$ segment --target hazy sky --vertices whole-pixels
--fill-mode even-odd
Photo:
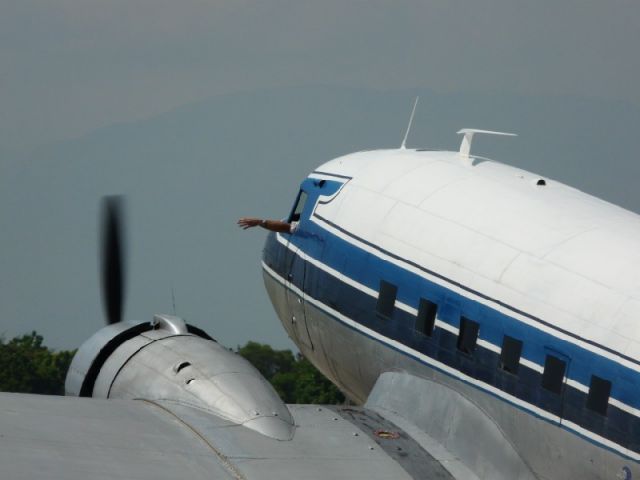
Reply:
[[[513,0],[388,0],[345,1],[259,0],[0,0],[0,150],[22,148],[77,135],[116,122],[143,118],[214,95],[258,88],[315,84],[387,89],[410,87],[429,88],[443,92],[468,91],[582,95],[640,103],[640,89],[636,88],[640,72],[640,3],[636,0],[539,0],[534,2]]]
[[[640,124],[640,1],[395,0],[391,1],[301,0],[0,0],[0,334],[9,337],[35,329],[54,347],[74,348],[102,325],[96,257],[98,204],[102,195],[124,192],[130,197],[132,234],[126,318],[148,319],[156,312],[172,312],[170,289],[175,288],[179,313],[229,346],[253,339],[279,346],[291,346],[264,292],[258,263],[265,232],[239,231],[234,224],[239,215],[285,216],[302,178],[318,164],[349,151],[399,145],[415,93],[423,96],[408,145],[457,149],[456,130],[465,126],[518,132],[518,139],[479,139],[473,143],[479,153],[555,178],[640,212],[639,162],[627,153],[637,151],[637,129]]]

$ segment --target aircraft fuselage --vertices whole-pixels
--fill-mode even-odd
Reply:
[[[483,159],[466,161],[456,152],[395,150],[358,153],[339,158],[320,167],[303,182],[291,216],[299,214],[299,226],[293,234],[269,234],[262,262],[266,288],[283,325],[302,353],[353,400],[364,404],[382,373],[393,371],[408,372],[447,389],[473,404],[496,425],[538,478],[631,478],[640,476],[640,330],[637,325],[640,304],[640,216],[538,175]],[[444,404],[441,417],[430,420],[437,429],[439,423],[461,420],[448,418]],[[418,404],[444,400],[435,394],[413,399]],[[464,448],[473,450],[477,438],[467,438]]]

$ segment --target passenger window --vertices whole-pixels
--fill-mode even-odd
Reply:
[[[606,416],[611,389],[612,385],[610,381],[606,380],[595,375],[592,375],[591,382],[586,404],[587,408],[602,415]]]
[[[394,309],[397,293],[397,286],[383,280],[381,280],[379,294],[376,306],[377,313],[386,317],[391,317]]]
[[[542,387],[551,392],[559,394],[561,391],[566,369],[566,362],[552,355],[547,355],[546,357],[542,380]]]
[[[465,317],[461,317],[460,327],[457,345],[458,350],[467,354],[471,354],[475,349],[479,331],[479,324]]]
[[[295,206],[288,220],[290,223],[294,221],[299,221],[302,213],[304,209],[305,204],[307,200],[308,196],[306,192],[300,189],[296,202]]]
[[[431,336],[433,334],[438,305],[421,297],[415,323],[415,330],[427,336]]]
[[[519,366],[523,343],[521,341],[507,335],[504,335],[500,359],[500,368],[505,371],[515,375],[517,374]]]

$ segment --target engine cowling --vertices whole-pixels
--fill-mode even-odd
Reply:
[[[217,343],[201,330],[186,324],[181,318],[165,315],[155,315],[153,322],[119,322],[102,328],[84,343],[73,358],[65,383],[66,395],[102,398],[116,398],[172,401],[212,413],[234,423],[243,425],[264,435],[281,440],[292,439],[294,431],[294,422],[288,409],[272,387],[248,361]]]

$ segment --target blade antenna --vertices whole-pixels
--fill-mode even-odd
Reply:
[[[416,96],[413,107],[410,117],[408,126],[403,139],[402,143],[400,147],[401,150],[406,150],[406,143],[412,124],[417,105],[419,100],[419,96]]]
[[[476,129],[468,128],[463,128],[456,133],[464,135],[463,139],[460,146],[459,153],[463,159],[470,160],[470,154],[471,144],[475,134],[485,134],[501,136],[517,136],[517,134],[504,132],[493,131]]]

